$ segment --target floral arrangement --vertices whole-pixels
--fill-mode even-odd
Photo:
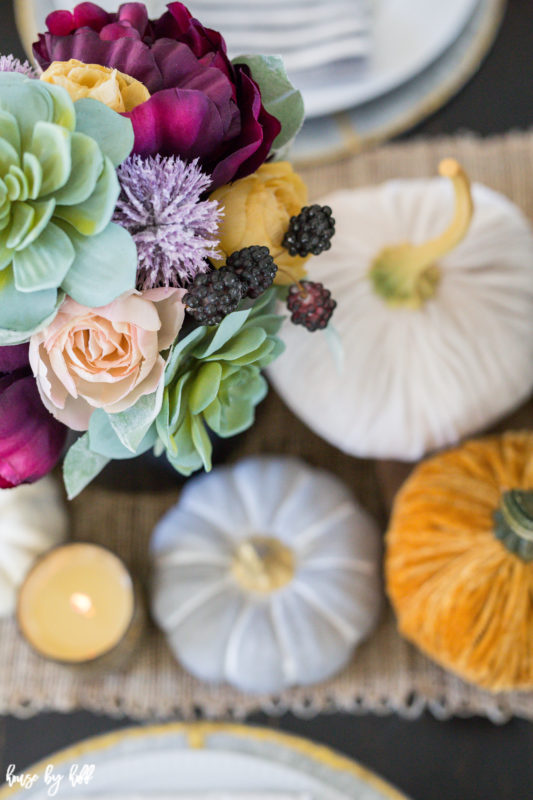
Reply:
[[[32,51],[40,72],[10,56],[0,57],[0,488],[7,488],[43,477],[63,455],[68,430],[82,432],[63,459],[68,496],[75,497],[110,460],[131,458],[152,448],[184,475],[211,467],[211,433],[228,438],[252,426],[255,408],[268,391],[262,370],[284,350],[278,334],[284,318],[281,303],[286,303],[292,321],[312,331],[326,327],[336,304],[323,286],[306,279],[306,259],[329,248],[335,227],[330,207],[308,206],[306,186],[284,157],[303,120],[303,103],[277,57],[242,56],[230,62],[222,35],[201,25],[180,2],[170,2],[161,18],[150,20],[143,2],[124,3],[115,14],[86,1],[71,11],[52,12]]]

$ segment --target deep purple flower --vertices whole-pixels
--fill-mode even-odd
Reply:
[[[210,185],[210,179],[200,168],[197,162],[188,163],[176,157],[163,158],[159,156],[145,158],[131,155],[117,170],[122,189],[113,220],[127,229],[136,243],[138,255],[137,288],[142,290],[164,286],[185,287],[199,274],[210,268],[205,259],[219,256],[215,237],[221,212],[216,201],[200,199]]]
[[[66,439],[67,429],[53,418],[45,408],[40,398],[35,380],[32,375],[28,359],[28,345],[23,345],[0,347],[0,489],[11,488],[22,483],[31,483],[44,476],[54,467],[60,456]]]
[[[203,168],[211,175],[214,188],[252,173],[266,160],[273,142],[281,128],[279,121],[264,109],[259,88],[245,65],[233,66],[227,57],[225,42],[219,33],[205,28],[178,2],[169,3],[166,12],[157,20],[149,20],[143,3],[124,3],[117,13],[109,14],[94,3],[81,3],[72,11],[55,11],[47,17],[48,32],[40,35],[34,46],[35,57],[44,70],[54,61],[66,61],[72,58],[117,69],[144,83],[153,97],[129,113],[135,132],[135,152],[143,156],[159,154],[165,156],[176,155],[189,160],[198,157]]]

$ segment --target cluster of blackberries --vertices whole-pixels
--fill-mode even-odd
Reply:
[[[291,256],[305,257],[311,254],[316,256],[331,247],[331,240],[335,232],[335,220],[332,216],[332,209],[328,206],[322,206],[314,205],[304,207],[298,215],[291,218],[289,227],[283,239],[283,245],[289,252]]]
[[[199,324],[215,325],[221,322],[225,316],[235,310],[244,297],[257,298],[272,285],[278,269],[267,246],[254,245],[232,253],[222,268],[197,276],[182,299],[188,311]],[[335,221],[330,207],[315,205],[303,207],[299,214],[291,218],[289,227],[283,239],[283,245],[291,256],[305,257],[311,254],[318,255],[331,247],[331,239],[335,232]],[[336,306],[331,294],[322,284],[304,280],[290,287],[287,303],[292,323],[304,325],[310,332],[325,328]]]
[[[220,323],[226,315],[235,310],[243,297],[256,298],[272,285],[277,271],[277,267],[267,246],[251,246],[235,252],[228,258],[225,267],[196,276],[183,300],[188,311],[200,324],[213,325]]]

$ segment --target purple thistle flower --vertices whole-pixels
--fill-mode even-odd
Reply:
[[[216,201],[199,199],[210,185],[210,178],[198,167],[198,160],[188,163],[175,156],[166,158],[159,156],[143,158],[135,155],[128,158],[117,170],[122,189],[115,211],[114,220],[128,230],[136,244],[138,255],[137,288],[141,290],[160,287],[187,287],[196,275],[208,271],[210,266],[206,258],[218,258],[216,234],[221,211]]]
[[[35,71],[28,61],[21,62],[20,60],[11,55],[0,55],[0,72],[17,72],[25,75],[30,78],[36,79],[37,75]]]

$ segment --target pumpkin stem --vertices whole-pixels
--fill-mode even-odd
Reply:
[[[494,512],[495,535],[509,551],[527,562],[533,561],[533,490],[514,490],[503,492],[500,508]]]
[[[435,294],[442,275],[436,261],[459,245],[468,232],[473,214],[473,203],[469,178],[456,160],[449,158],[440,162],[439,169],[440,175],[451,180],[455,194],[455,207],[453,219],[447,229],[439,236],[420,245],[405,243],[384,248],[375,258],[369,270],[369,277],[375,290],[390,306],[418,309]]]
[[[236,548],[233,559],[232,572],[239,585],[247,591],[267,594],[281,589],[293,579],[295,571],[295,563],[293,551],[275,537],[254,537],[244,541]]]

